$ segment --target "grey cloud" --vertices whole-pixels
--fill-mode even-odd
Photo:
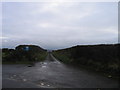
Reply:
[[[117,12],[116,7],[117,9],[117,3],[4,3],[3,6],[3,11],[4,9],[3,16],[4,14],[3,21],[3,37],[9,37],[3,40],[3,47],[8,47],[12,48],[20,44],[36,44],[43,47],[47,49],[55,49],[68,47],[79,44],[87,44],[108,43],[116,43],[118,38],[117,33],[118,35],[117,28]]]

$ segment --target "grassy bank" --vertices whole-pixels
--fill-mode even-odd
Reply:
[[[30,61],[26,58],[22,58],[24,59],[20,58],[23,60],[18,60],[10,61],[6,60],[8,61],[3,61],[2,64],[32,64],[36,62],[40,62],[45,60],[47,55],[46,51],[45,53],[39,54],[38,53],[32,61]]]
[[[53,51],[53,55],[58,59],[63,62],[67,64],[73,65],[75,66],[84,68],[90,70],[100,73],[102,73],[108,76],[108,77],[112,77],[119,78],[119,68],[120,62],[118,56],[118,48],[119,44],[116,44],[112,45],[91,45],[77,46],[65,49]]]
[[[33,45],[22,45],[18,46],[14,49],[3,49],[2,52],[2,63],[5,64],[32,64],[36,62],[39,62],[45,60],[45,59],[47,55],[47,54],[46,50],[43,49],[37,46]],[[27,51],[26,49],[27,46]]]

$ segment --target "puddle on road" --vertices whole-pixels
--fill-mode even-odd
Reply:
[[[42,66],[42,68],[45,68],[47,66]]]
[[[45,62],[42,64],[47,65],[47,63]]]
[[[17,75],[13,74],[15,75],[10,75],[8,79],[11,80],[22,81],[26,82],[28,80],[24,78],[25,77],[21,75]]]
[[[24,82],[28,80],[27,79],[23,79]]]
[[[38,85],[41,87],[47,87],[45,88],[51,87],[51,85],[47,83],[43,82],[39,82]]]

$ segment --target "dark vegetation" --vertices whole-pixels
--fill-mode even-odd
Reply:
[[[102,44],[104,45],[87,45],[75,46],[70,48],[58,50],[53,51],[53,55],[61,61],[67,64],[71,64],[75,66],[82,67],[93,70],[97,72],[101,72],[110,76],[107,77],[119,77],[119,70],[120,70],[119,68],[120,62],[118,53],[119,54],[118,50],[120,45],[120,44],[114,44],[106,45]]]
[[[46,50],[43,49],[38,46],[34,45],[20,45],[18,46],[14,49],[10,49],[6,48],[2,49],[2,59],[3,63],[9,63],[13,64],[13,63],[28,64],[33,64],[34,62],[43,61],[45,59],[47,52],[46,54]]]

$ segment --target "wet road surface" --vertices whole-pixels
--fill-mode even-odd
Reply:
[[[36,63],[35,66],[31,67],[29,67],[25,65],[3,65],[3,75],[2,79],[3,83],[3,88],[118,88],[118,81],[98,75],[94,73],[86,71],[87,70],[82,70],[71,67],[64,64],[60,62],[51,55],[53,54],[48,54],[45,61],[43,62]]]

